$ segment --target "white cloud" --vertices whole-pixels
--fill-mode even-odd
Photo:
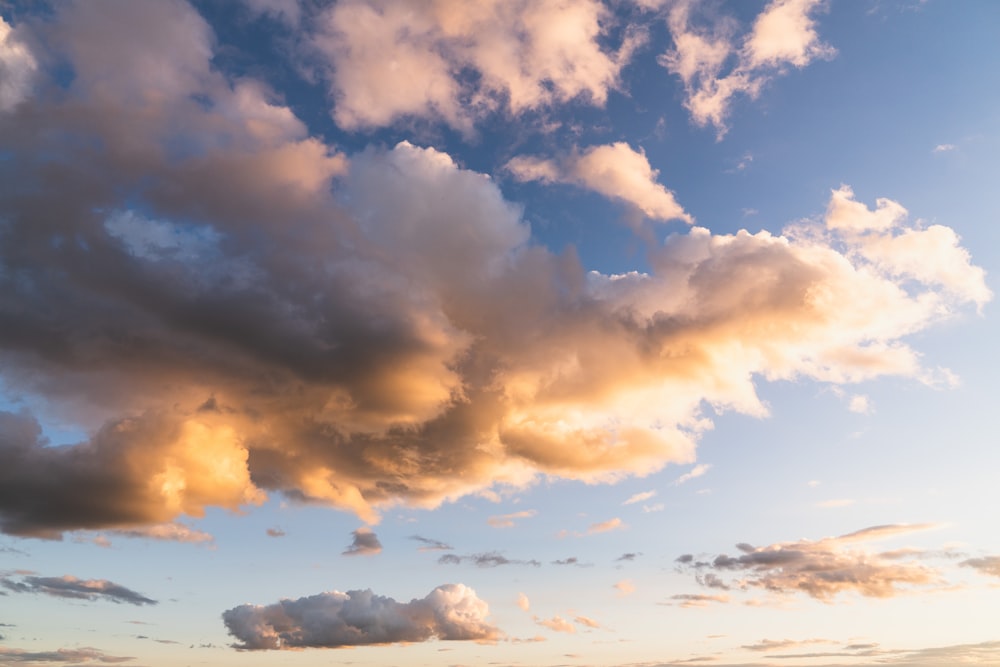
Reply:
[[[754,99],[772,78],[783,73],[788,66],[802,68],[817,58],[832,58],[836,51],[820,41],[812,14],[823,6],[823,0],[772,0],[757,17],[751,31],[740,39],[736,35],[738,28],[736,22],[729,18],[714,18],[711,28],[696,27],[692,23],[696,3],[683,0],[673,5],[669,13],[668,23],[674,42],[674,48],[659,57],[660,64],[681,79],[688,95],[685,104],[697,125],[714,125],[720,137],[727,131],[726,121],[733,96],[741,94]]]
[[[531,518],[537,514],[537,510],[525,510],[518,512],[495,516],[492,516],[487,519],[487,523],[491,526],[499,528],[506,528],[513,527],[517,519]]]
[[[953,144],[938,144],[931,152],[935,154],[953,151],[957,149],[957,146]]]
[[[636,590],[634,583],[629,579],[625,579],[617,582],[612,586],[619,592],[619,595],[624,596],[630,595],[632,593]]]
[[[693,469],[679,477],[675,482],[676,485],[683,484],[691,480],[702,476],[712,468],[712,464],[698,464]]]
[[[486,621],[489,611],[487,604],[476,596],[475,591],[461,584],[446,584],[436,588],[424,598],[401,603],[390,598],[376,595],[369,590],[355,590],[344,593],[335,591],[292,600],[287,598],[269,606],[242,605],[224,612],[223,617],[227,630],[239,641],[238,648],[249,650],[291,650],[309,647],[318,648],[331,648],[425,641],[435,637],[441,640],[461,640],[494,641],[500,636],[498,629]]]
[[[530,601],[527,595],[522,592],[519,592],[517,600],[517,606],[524,611],[527,612],[530,610]]]
[[[592,146],[581,151],[576,150],[556,160],[527,156],[514,157],[504,167],[520,181],[536,180],[548,183],[570,183],[596,192],[627,204],[648,218],[659,220],[679,219],[691,223],[692,219],[677,202],[673,193],[657,182],[659,172],[651,167],[642,149],[636,151],[623,141],[607,145]]]
[[[628,33],[614,51],[603,46],[610,17],[607,7],[595,0],[560,1],[498,0],[470,3],[442,0],[416,4],[391,0],[348,0],[333,6],[318,19],[319,29],[313,38],[315,47],[329,60],[335,122],[347,129],[387,125],[406,115],[439,119],[468,132],[478,115],[501,107],[515,114],[575,99],[603,106],[609,90],[617,86],[619,73],[641,38]],[[475,84],[458,75],[463,69],[476,72]]]
[[[37,61],[25,43],[16,36],[14,28],[0,17],[0,112],[10,111],[25,99],[29,94],[35,72],[37,68]]]
[[[576,632],[576,627],[568,620],[558,615],[556,615],[549,619],[534,617],[536,623],[553,631],[572,634]]]
[[[648,491],[635,494],[630,497],[624,502],[621,504],[628,505],[638,503],[652,498],[656,496],[657,492],[654,490],[650,490],[652,491]]]

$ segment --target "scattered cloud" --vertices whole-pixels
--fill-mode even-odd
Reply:
[[[901,593],[901,586],[914,587],[936,584],[941,581],[938,571],[917,562],[922,552],[915,550],[883,554],[858,548],[857,544],[933,528],[928,524],[913,525],[900,524],[873,527],[838,537],[826,538],[816,541],[803,540],[758,547],[743,543],[738,545],[740,556],[720,555],[710,561],[699,561],[688,553],[676,559],[682,566],[698,573],[700,583],[712,587],[724,587],[723,580],[713,573],[739,573],[739,578],[731,585],[743,588],[758,588],[774,593],[785,594],[803,592],[816,599],[829,602],[840,593],[853,592],[868,597],[889,598]]]
[[[28,97],[38,63],[28,46],[18,35],[16,29],[0,17],[0,113],[9,112]]]
[[[983,574],[1000,577],[1000,556],[987,556],[983,557],[968,559],[961,562],[960,565],[972,568]]]
[[[953,151],[957,149],[957,146],[953,144],[938,144],[932,151],[932,153],[936,154]]]
[[[94,648],[85,647],[66,649],[59,649],[52,651],[32,651],[0,646],[0,661],[12,665],[21,664],[32,665],[61,664],[65,663],[82,664],[92,663],[113,664],[131,661],[136,658],[112,655]]]
[[[418,535],[414,535],[409,538],[415,540],[421,543],[417,550],[423,552],[432,551],[444,551],[453,550],[452,546],[444,542],[424,537]]]
[[[17,593],[33,593],[65,598],[95,601],[100,600],[137,605],[155,605],[157,602],[119,584],[106,580],[83,580],[70,575],[58,577],[23,576],[19,580],[8,576],[0,577],[0,586]]]
[[[537,624],[547,628],[555,632],[559,632],[572,634],[576,632],[576,626],[570,621],[558,615],[548,619],[536,617],[532,618]]]
[[[318,648],[331,648],[425,641],[429,639],[495,641],[501,633],[485,619],[489,614],[488,605],[476,596],[475,591],[461,584],[446,584],[436,588],[424,598],[401,603],[391,598],[376,595],[369,590],[355,590],[344,593],[335,591],[296,599],[285,599],[267,606],[243,605],[225,611],[222,616],[227,629],[239,642],[233,646],[245,650],[291,650],[309,647]]]
[[[530,610],[530,601],[527,595],[522,592],[519,592],[517,600],[517,606],[524,611],[527,612]]]
[[[609,145],[593,146],[583,150],[576,150],[556,160],[527,156],[514,157],[504,168],[520,181],[540,181],[544,183],[566,183],[592,190],[612,199],[618,200],[632,207],[648,218],[663,221],[678,219],[692,224],[693,220],[677,202],[673,193],[658,182],[658,171],[651,167],[643,150],[634,150],[627,143],[619,142]]]
[[[215,540],[211,534],[190,527],[180,523],[173,522],[111,531],[113,535],[129,538],[148,539],[160,541],[169,541],[191,543],[207,543]]]
[[[625,579],[617,582],[612,586],[619,592],[619,595],[624,596],[630,595],[632,593],[636,590],[634,583],[629,579]]]
[[[541,562],[534,559],[529,560],[509,559],[498,552],[494,551],[461,556],[454,554],[447,554],[443,555],[438,559],[438,563],[443,564],[460,564],[464,562],[469,562],[481,568],[492,568],[507,565],[528,565],[536,567],[541,566]]]
[[[515,520],[534,517],[537,513],[537,510],[526,510],[503,515],[489,517],[487,523],[491,526],[499,528],[506,528],[515,526]]]
[[[283,529],[275,527],[266,529],[266,534],[270,537],[283,537],[287,534]]]
[[[822,508],[837,508],[850,506],[856,504],[857,501],[853,499],[832,499],[817,503],[816,506]]]
[[[633,495],[621,504],[628,505],[638,503],[652,498],[656,496],[657,492],[654,490],[638,493]]]
[[[632,552],[628,552],[623,554],[616,559],[615,558],[616,562],[623,561],[632,561],[641,554]]]
[[[711,464],[698,464],[690,471],[682,475],[675,481],[675,485],[681,485],[691,480],[702,476],[710,470],[712,466]]]
[[[589,526],[585,534],[586,535],[590,535],[608,532],[612,531],[621,530],[627,527],[620,518],[616,517],[606,521],[594,523]]]
[[[808,645],[821,644],[834,644],[838,643],[831,640],[823,639],[789,640],[791,639],[779,640],[764,639],[754,644],[740,646],[741,648],[752,651],[759,652],[776,651],[797,648]]]
[[[739,25],[733,18],[713,16],[708,27],[695,25],[697,3],[686,1],[674,3],[669,12],[668,23],[675,47],[659,57],[660,64],[682,80],[687,96],[685,105],[697,125],[714,125],[720,137],[728,130],[726,123],[733,97],[740,94],[755,99],[770,80],[785,73],[789,67],[802,68],[817,58],[831,59],[837,51],[820,41],[813,16],[824,4],[822,0],[772,0],[756,18],[750,32],[738,37]]]
[[[343,555],[351,556],[362,555],[374,555],[382,552],[382,546],[374,532],[370,528],[362,527],[352,532],[353,540],[352,544],[343,552]]]
[[[597,629],[602,627],[599,622],[595,620],[585,616],[579,615],[573,616],[573,622],[579,625],[589,628],[593,629]]]
[[[681,608],[698,608],[710,606],[713,603],[728,603],[730,598],[726,595],[688,594],[674,594],[669,599],[675,601]]]
[[[871,401],[867,395],[854,395],[850,397],[848,404],[848,409],[852,412],[860,414],[871,414],[874,410]]]

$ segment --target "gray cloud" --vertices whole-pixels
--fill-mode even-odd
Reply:
[[[293,600],[284,600],[268,606],[241,605],[223,613],[223,619],[228,631],[240,642],[234,646],[244,650],[289,649],[311,647],[334,648],[407,642],[422,642],[430,639],[492,641],[500,637],[498,629],[485,620],[489,613],[487,604],[478,598],[473,590],[461,584],[447,584],[438,587],[424,598],[401,603],[390,598],[376,595],[369,590],[325,593]]]
[[[353,556],[356,555],[374,555],[382,552],[382,546],[374,532],[367,528],[362,527],[352,532],[353,540],[352,544],[343,552],[343,555]]]
[[[9,577],[0,577],[0,585],[11,591],[21,593],[35,593],[58,597],[91,600],[106,600],[118,603],[127,603],[137,605],[155,605],[157,602],[119,584],[106,580],[82,580],[69,575],[58,577],[23,576],[19,580]]]
[[[460,564],[464,562],[468,562],[482,568],[490,568],[508,565],[527,565],[537,567],[541,565],[540,561],[533,559],[529,560],[509,559],[499,552],[493,551],[467,555],[445,554],[438,559],[438,563],[443,564]]]
[[[414,535],[409,538],[415,540],[421,543],[421,547],[417,547],[419,551],[446,551],[454,548],[450,545],[441,541],[428,538],[417,535]]]
[[[973,568],[983,574],[1000,577],[1000,556],[986,556],[986,557],[967,559],[958,564],[962,566]]]
[[[804,592],[817,599],[828,601],[840,593],[852,592],[871,597],[891,597],[900,593],[900,586],[923,586],[940,583],[939,571],[914,561],[922,556],[922,551],[890,552],[890,557],[855,546],[860,543],[928,529],[929,525],[898,524],[871,527],[842,536],[815,541],[803,540],[757,547],[744,543],[736,545],[741,554],[734,556],[722,554],[709,561],[696,560],[691,554],[682,555],[676,560],[682,567],[696,571],[696,580],[705,587],[725,589],[729,587],[758,588],[777,593]],[[703,572],[707,569],[719,572],[738,572],[739,579],[728,584],[714,572]]]
[[[0,647],[0,660],[7,664],[56,664],[71,663],[82,664],[94,662],[98,663],[111,664],[133,661],[134,657],[114,656],[93,648],[85,647],[69,649],[59,649],[52,651],[29,651],[7,647]]]

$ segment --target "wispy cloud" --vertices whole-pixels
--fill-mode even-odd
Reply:
[[[401,604],[392,598],[376,595],[370,590],[354,590],[344,593],[335,591],[292,600],[288,599],[267,606],[243,605],[225,611],[222,616],[227,629],[239,642],[236,647],[245,650],[291,650],[309,647],[330,648],[426,641],[430,639],[492,641],[499,637],[499,631],[485,619],[489,614],[488,605],[476,596],[475,591],[461,584],[446,584],[436,588],[424,598]],[[322,623],[313,622],[319,615],[324,619]]]
[[[492,516],[487,519],[487,523],[491,526],[499,528],[504,528],[513,527],[516,521],[520,519],[529,518],[533,517],[537,514],[537,510],[525,510],[503,515]]]
[[[987,556],[983,557],[968,559],[961,562],[960,565],[972,568],[983,574],[1000,577],[1000,556]]]
[[[59,577],[24,576],[19,579],[8,577],[0,577],[0,585],[13,592],[42,594],[54,597],[95,601],[100,600],[137,605],[156,605],[157,601],[146,597],[122,585],[106,580],[83,580],[70,575]]]
[[[444,542],[416,535],[411,535],[410,539],[415,540],[421,543],[417,550],[423,552],[432,551],[444,551],[453,550],[452,546]]]
[[[932,151],[932,153],[936,154],[953,151],[957,149],[957,146],[953,144],[940,144],[936,145]]]
[[[97,663],[106,664],[122,663],[132,661],[135,657],[116,656],[94,648],[87,647],[58,649],[50,651],[30,651],[9,647],[0,646],[0,660],[6,664],[16,664],[37,665],[70,663],[77,664]]]
[[[686,608],[696,608],[707,607],[714,603],[718,604],[720,603],[724,604],[729,602],[729,597],[725,595],[693,594],[675,594],[669,598],[674,603],[665,603],[668,604],[676,604],[681,607]]]
[[[690,471],[682,475],[675,480],[675,485],[681,485],[691,480],[702,476],[708,472],[712,468],[712,464],[698,464]]]
[[[460,564],[464,562],[469,562],[481,568],[491,568],[509,565],[527,565],[535,567],[541,566],[541,562],[534,559],[529,560],[511,559],[506,557],[499,552],[494,551],[465,555],[447,554],[443,555],[438,559],[438,563],[443,564]]]
[[[740,572],[739,585],[784,594],[803,592],[819,600],[829,601],[840,593],[854,592],[864,596],[884,598],[898,595],[903,587],[928,586],[942,581],[938,571],[915,561],[923,552],[915,550],[904,553],[883,554],[858,548],[857,544],[933,528],[930,524],[911,525],[899,524],[872,527],[842,536],[815,541],[803,540],[758,547],[743,543],[736,546],[741,553],[736,556],[720,555],[709,561],[700,561],[687,553],[676,560],[682,567],[696,571],[703,586],[719,587],[722,580],[715,573]]]
[[[654,489],[649,491],[634,494],[621,504],[628,505],[642,502],[650,499],[656,496],[658,494]]]

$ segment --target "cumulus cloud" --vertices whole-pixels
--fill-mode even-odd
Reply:
[[[533,243],[519,206],[505,200],[495,181],[458,165],[447,153],[406,143],[345,155],[313,136],[280,98],[258,81],[229,78],[213,68],[213,35],[198,13],[185,3],[166,0],[137,8],[136,3],[58,4],[38,37],[73,71],[71,82],[37,79],[35,86],[63,86],[58,95],[38,95],[0,118],[0,143],[10,157],[0,162],[0,361],[5,388],[38,412],[0,413],[0,531],[52,539],[74,529],[153,533],[214,507],[241,512],[276,492],[292,502],[319,503],[353,512],[370,526],[392,505],[431,508],[468,494],[526,486],[546,476],[596,483],[652,474],[668,464],[690,464],[713,409],[766,416],[756,383],[797,378],[844,385],[890,374],[932,381],[906,337],[991,298],[982,275],[949,227],[910,223],[901,205],[883,200],[872,211],[843,187],[833,193],[827,217],[774,232],[719,234],[694,226],[651,248],[649,273],[604,274],[586,269],[572,253],[557,254]],[[40,419],[75,424],[90,435],[77,444],[54,447],[44,439]],[[441,16],[515,11],[500,2]],[[363,12],[365,5],[349,1],[329,8]]]
[[[822,601],[831,601],[837,594],[852,592],[868,597],[887,598],[900,594],[904,587],[924,586],[939,583],[941,579],[937,570],[916,562],[922,552],[915,550],[900,552],[878,553],[853,545],[928,529],[933,526],[900,524],[872,527],[841,536],[814,541],[802,540],[757,547],[744,543],[736,545],[740,552],[738,556],[720,555],[710,561],[699,561],[689,554],[676,559],[682,566],[704,574],[698,579],[704,586],[721,587],[713,584],[722,580],[716,575],[708,579],[709,573],[738,573],[739,577],[732,585],[744,588],[759,588],[770,592],[784,594],[802,592]]]
[[[446,584],[436,588],[424,598],[402,603],[388,597],[376,595],[369,590],[335,591],[292,600],[288,599],[267,606],[243,605],[225,611],[222,616],[227,629],[238,641],[236,648],[247,650],[290,650],[309,647],[330,648],[427,641],[431,639],[456,640],[495,641],[500,635],[498,629],[486,620],[489,614],[488,605],[476,595],[475,591],[461,584]]]
[[[353,556],[358,555],[374,555],[382,552],[382,546],[374,532],[370,528],[362,527],[352,532],[353,539],[352,543],[343,553],[343,555]]]
[[[618,75],[642,37],[628,30],[613,50],[607,47],[612,16],[604,4],[595,0],[512,0],[494,0],[472,3],[438,0],[416,4],[391,0],[350,0],[333,5],[319,17],[312,44],[327,62],[334,119],[344,129],[385,126],[405,116],[440,119],[461,130],[469,130],[478,116],[498,109],[516,114],[574,100],[603,106],[609,91],[618,85]]]
[[[537,514],[537,510],[526,510],[502,515],[492,516],[487,519],[487,523],[491,526],[499,528],[504,528],[513,527],[517,519],[531,518]]]
[[[24,576],[19,579],[11,577],[0,577],[0,586],[18,593],[33,593],[65,598],[95,601],[100,600],[137,605],[155,605],[157,602],[119,584],[106,580],[83,580],[70,575],[59,577]]]
[[[714,125],[720,137],[728,130],[726,123],[733,97],[741,94],[754,99],[771,79],[785,72],[788,67],[803,68],[817,58],[831,58],[837,52],[819,39],[813,16],[824,5],[823,0],[772,0],[755,19],[752,29],[740,36],[737,21],[727,17],[714,17],[709,27],[698,25],[693,21],[697,4],[688,0],[683,0],[670,7],[668,24],[675,46],[659,58],[660,64],[682,80],[687,94],[685,105],[698,125]]]
[[[607,145],[592,146],[582,150],[576,150],[556,160],[531,156],[519,156],[511,159],[504,168],[520,181],[540,181],[546,183],[567,183],[591,190],[628,205],[648,218],[663,221],[677,219],[692,223],[693,219],[676,200],[674,194],[658,182],[658,170],[652,168],[642,148],[636,151],[623,141]]]

